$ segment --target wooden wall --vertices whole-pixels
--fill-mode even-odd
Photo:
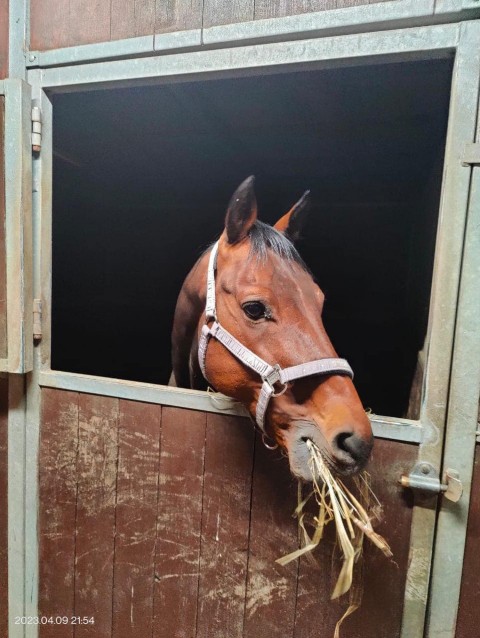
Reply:
[[[462,581],[457,623],[456,638],[471,638],[478,635],[480,624],[480,581],[479,577],[480,571],[480,554],[479,550],[480,544],[480,445],[476,445],[476,450],[467,533],[467,540],[464,558]]]
[[[7,562],[8,552],[7,487],[7,452],[8,434],[7,430],[8,420],[8,378],[2,375],[0,378],[0,636],[3,638],[8,638],[8,593],[7,589],[8,577],[8,566]]]
[[[31,50],[42,50],[149,35],[193,29],[204,27],[305,13],[353,6],[379,3],[386,0],[113,0],[108,2],[100,0],[31,0]]]
[[[274,560],[298,546],[296,524],[291,515],[296,503],[296,484],[291,477],[285,457],[264,448],[246,419],[50,389],[43,389],[40,458],[40,615],[95,617],[95,625],[43,625],[40,630],[41,638],[101,637],[156,638],[273,638],[331,636],[337,619],[346,608],[346,602],[328,602],[334,581],[330,566],[333,538],[328,536],[315,564],[307,560],[281,568]],[[386,524],[382,528],[392,545],[396,561],[391,563],[370,546],[366,548],[364,601],[361,610],[345,622],[342,638],[366,638],[374,625],[376,638],[395,638],[399,633],[409,541],[411,513],[396,482],[401,472],[415,461],[416,446],[377,440],[372,465],[374,488],[385,505]]]

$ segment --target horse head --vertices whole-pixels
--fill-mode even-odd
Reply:
[[[357,472],[365,466],[373,445],[371,426],[352,381],[350,368],[344,360],[338,358],[322,322],[324,295],[292,244],[299,236],[308,206],[308,192],[272,227],[259,221],[252,177],[248,178],[236,190],[227,209],[224,231],[216,245],[202,257],[186,279],[177,303],[172,341],[174,373],[177,385],[205,388],[205,379],[217,390],[241,402],[264,432],[287,452],[292,473],[303,480],[311,480],[307,441],[311,440],[319,447],[325,461],[334,472],[345,475]]]

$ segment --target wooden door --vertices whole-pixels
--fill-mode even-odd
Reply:
[[[42,394],[40,465],[40,615],[47,619],[40,629],[40,637],[98,636],[167,638],[192,636],[271,638],[333,636],[335,624],[348,606],[348,600],[329,602],[336,572],[331,565],[335,541],[330,533],[314,561],[306,558],[282,568],[274,560],[298,547],[297,526],[292,514],[296,504],[297,484],[291,477],[285,457],[265,449],[248,419],[44,387]],[[412,510],[396,479],[403,469],[413,463],[417,453],[417,445],[377,439],[371,466],[373,487],[385,507],[385,522],[380,528],[393,547],[394,559],[389,561],[367,542],[365,549],[363,606],[345,622],[342,636],[367,637],[374,622],[378,638],[399,636],[402,612]]]

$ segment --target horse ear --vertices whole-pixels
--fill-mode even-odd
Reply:
[[[228,242],[233,245],[245,238],[257,218],[257,204],[254,189],[254,176],[250,176],[241,183],[234,193],[228,206],[225,222],[225,226]]]
[[[310,192],[308,189],[298,201],[290,210],[290,211],[278,220],[273,227],[288,236],[293,243],[299,239],[310,208]]]

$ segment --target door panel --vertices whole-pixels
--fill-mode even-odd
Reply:
[[[291,477],[286,459],[279,453],[266,450],[247,419],[47,388],[42,390],[39,516],[40,548],[40,616],[94,617],[94,623],[76,627],[75,635],[124,637],[153,635],[157,638],[184,636],[279,638],[333,635],[335,624],[348,605],[348,601],[329,601],[335,577],[331,570],[334,539],[331,528],[313,560],[305,559],[282,568],[274,560],[297,547],[297,525],[291,515],[296,505],[296,483]],[[365,541],[364,594],[361,609],[345,621],[342,637],[366,638],[375,619],[375,635],[381,638],[400,636],[412,510],[396,480],[404,468],[414,462],[419,448],[415,445],[377,439],[371,464],[373,487],[385,508],[385,521],[378,527],[392,545],[394,560],[389,561]],[[40,626],[40,637],[69,638],[75,634],[70,623]]]

